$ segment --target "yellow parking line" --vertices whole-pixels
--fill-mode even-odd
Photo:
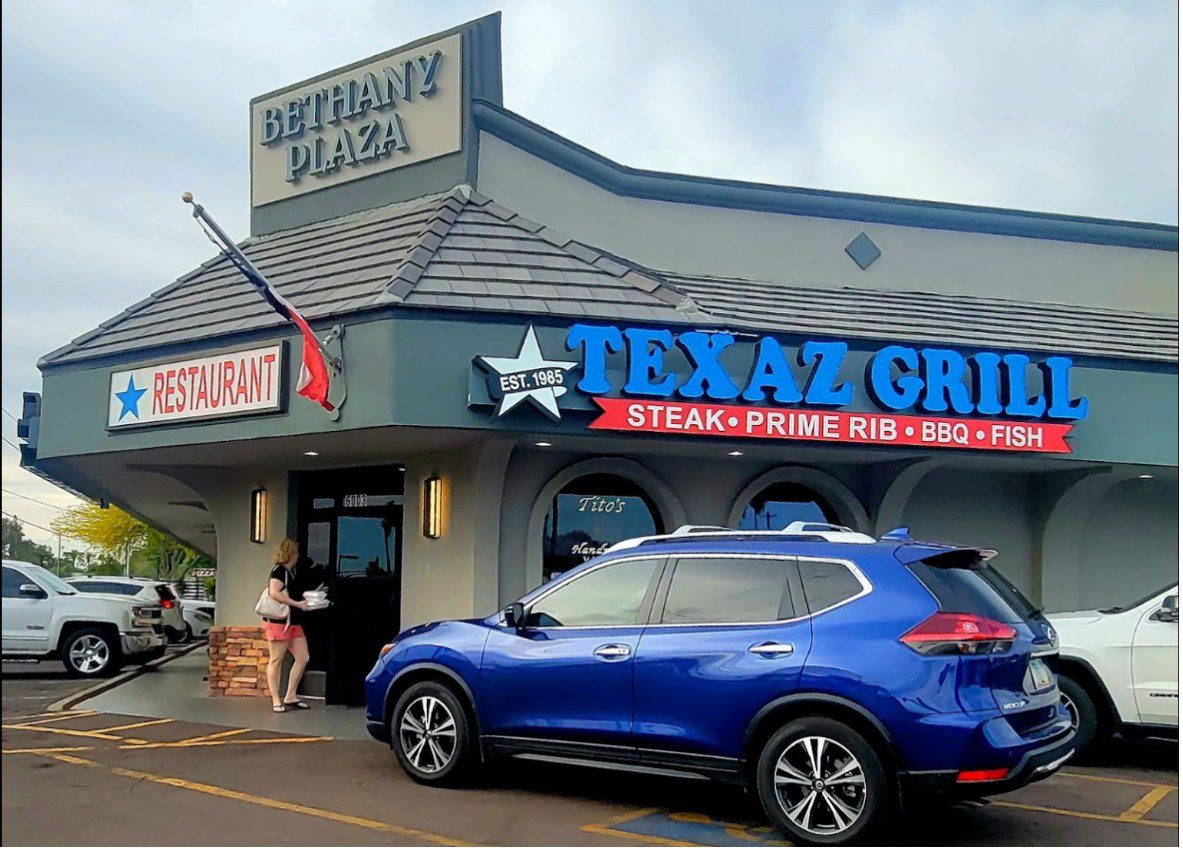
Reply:
[[[97,767],[98,763],[85,758],[63,754],[48,754],[50,758],[70,764],[87,767]]]
[[[175,742],[177,744],[189,744],[207,741],[211,741],[233,736],[252,731],[250,728],[238,728],[215,733],[196,736]]]
[[[37,725],[14,725],[4,724],[3,729],[16,729],[24,731],[53,733],[60,735],[114,741],[120,741],[125,740],[118,736],[103,733],[78,730],[62,729]]]
[[[89,751],[93,750],[93,747],[77,746],[79,747],[62,747],[28,748],[3,749],[2,753],[6,755],[15,754],[49,755],[63,753]]]
[[[1029,811],[1041,812],[1092,820],[1121,823],[1131,823],[1141,825],[1172,828],[1177,829],[1180,825],[1174,822],[1129,818],[1117,815],[1108,815],[1027,804],[1005,801],[993,800],[989,805]]]
[[[155,743],[127,744],[120,746],[120,749],[131,750],[166,748],[178,748],[212,746],[293,743],[308,743],[334,740],[331,736],[318,736],[316,737],[298,737],[266,738],[239,740],[202,740]]]
[[[662,846],[706,846],[698,844],[670,839],[658,836],[646,835],[613,828],[620,824],[659,812],[658,808],[648,808],[632,811],[616,816],[606,821],[599,823],[588,824],[581,827],[581,831],[593,834],[626,839],[631,841]]]
[[[18,718],[22,720],[34,719],[39,717],[44,718],[37,721],[36,725],[43,725],[63,720],[79,719],[96,715],[100,713],[96,711],[81,711],[68,714],[61,714],[53,716],[41,715],[34,715],[24,718]],[[25,724],[21,723],[19,724],[9,724],[4,728],[22,728]]]
[[[1059,771],[1056,776],[1087,780],[1092,781],[1114,783],[1153,788],[1162,787],[1166,787],[1177,790],[1177,786],[1144,780],[1134,780],[1122,778],[1102,776],[1091,774],[1063,771]]]
[[[1140,820],[1147,814],[1163,799],[1176,789],[1169,786],[1159,786],[1152,789],[1119,816],[1123,819]]]
[[[781,840],[768,840],[767,835],[773,832],[773,828],[769,826],[761,826],[717,820],[707,815],[699,813],[674,812],[669,814],[670,819],[674,821],[711,826],[721,827],[730,838],[745,842],[761,842],[774,846],[789,846],[788,842]]]
[[[36,714],[19,716],[9,718],[10,720],[22,722],[28,720],[33,720],[41,718],[64,719],[75,717],[83,717],[93,715],[99,712],[91,710],[73,710],[71,711],[65,711],[45,712]]]
[[[170,717],[163,719],[159,719],[136,722],[99,729],[90,730],[101,733],[109,733],[119,731],[123,731],[157,725],[165,724],[174,722]]]
[[[470,846],[467,842],[415,828],[405,827],[319,808],[301,805],[207,784],[120,768],[112,768],[112,774],[143,781],[147,781],[278,810],[292,812],[400,836],[419,839],[446,846]]]

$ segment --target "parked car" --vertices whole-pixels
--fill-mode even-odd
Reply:
[[[196,638],[206,637],[214,622],[215,608],[214,603],[201,600],[195,600],[183,598],[177,593],[178,598],[186,628],[186,642]]]
[[[1074,746],[1081,751],[1096,740],[1119,732],[1128,737],[1155,736],[1177,738],[1179,722],[1179,642],[1178,585],[1174,583],[1128,606],[1050,615],[1050,621],[1058,631],[1061,650],[1060,689],[1075,729]]]
[[[3,658],[40,660],[59,657],[71,675],[93,677],[114,674],[125,664],[145,661],[162,656],[167,643],[163,630],[161,605],[116,595],[83,593],[42,567],[25,562],[5,559],[3,563]]]
[[[134,598],[145,602],[156,603],[162,608],[164,632],[170,642],[181,642],[190,639],[179,600],[172,587],[169,583],[158,580],[118,576],[85,576],[66,579],[73,587],[84,592],[120,595]]]
[[[501,755],[563,757],[686,772],[752,786],[770,820],[793,841],[825,844],[867,840],[906,796],[978,797],[1009,791],[1050,775],[1071,755],[1071,725],[1056,686],[1054,645],[1043,622],[1018,610],[983,574],[990,550],[915,542],[902,528],[878,541],[840,527],[796,522],[780,533],[687,528],[670,535],[627,541],[539,587],[498,614],[482,619],[436,622],[406,630],[384,649],[366,680],[368,730],[391,745],[403,770],[421,784],[451,785],[480,763]]]

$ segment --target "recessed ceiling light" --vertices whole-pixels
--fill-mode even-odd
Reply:
[[[315,457],[319,456],[319,452],[315,451],[303,451],[304,456],[309,457]]]
[[[1144,480],[1152,479],[1154,476],[1151,474],[1140,474],[1138,477],[1139,479]]]
[[[543,441],[539,441],[534,444],[538,447],[542,447],[544,448],[553,446],[551,442]]]
[[[729,451],[728,456],[733,457],[739,457],[743,456],[743,452],[738,450],[734,450],[730,452]]]

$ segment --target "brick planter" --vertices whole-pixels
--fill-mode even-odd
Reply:
[[[268,645],[260,626],[214,626],[209,633],[209,648],[210,666],[208,679],[210,696],[237,696],[270,697],[266,679],[266,669],[269,656]]]

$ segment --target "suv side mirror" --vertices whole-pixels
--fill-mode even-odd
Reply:
[[[22,597],[42,599],[47,598],[47,594],[39,585],[32,583],[24,583],[19,586],[18,592]]]
[[[1152,619],[1162,622],[1173,622],[1177,623],[1179,620],[1179,613],[1178,608],[1179,598],[1177,594],[1165,597],[1160,608],[1152,614]]]
[[[510,628],[519,629],[525,628],[526,618],[525,608],[521,602],[515,602],[504,609],[503,613],[506,626]]]

